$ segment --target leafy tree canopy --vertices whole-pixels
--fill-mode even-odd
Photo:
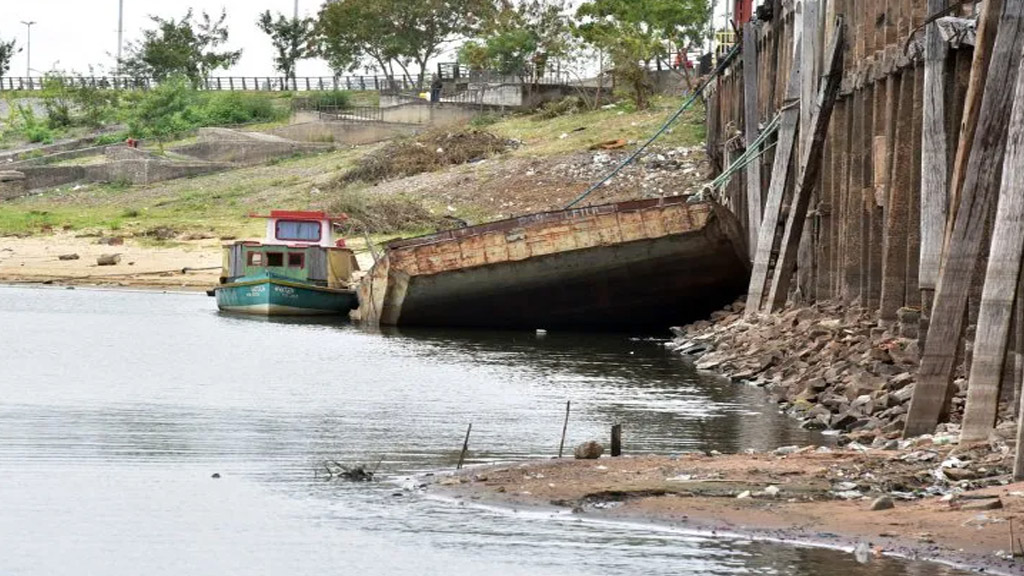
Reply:
[[[709,0],[588,0],[577,9],[578,24],[576,30],[579,37],[596,48],[605,52],[611,57],[616,77],[629,88],[630,94],[638,108],[646,108],[652,88],[647,72],[647,65],[656,59],[666,57],[669,45],[683,45],[699,40],[706,31],[711,14]]]
[[[313,32],[315,21],[311,18],[299,19],[286,17],[278,12],[275,20],[269,10],[260,15],[257,24],[262,31],[270,36],[273,45],[276,52],[274,59],[275,68],[287,78],[295,79],[295,68],[297,61],[314,56]]]
[[[396,67],[405,77],[411,77],[409,69],[413,64],[418,66],[417,85],[422,86],[429,60],[439,55],[445,45],[458,38],[473,34],[491,11],[493,6],[486,0],[337,0],[324,5],[319,15],[316,31],[321,55],[326,58],[336,72],[350,71],[367,64],[381,71],[391,80],[396,79]]]
[[[9,70],[14,55],[21,51],[21,48],[16,47],[16,41],[14,40],[6,41],[0,40],[0,77],[4,76]]]
[[[219,18],[213,19],[204,10],[199,21],[195,21],[193,12],[190,8],[185,16],[179,20],[150,16],[157,28],[143,31],[141,40],[130,43],[127,47],[127,56],[120,64],[123,72],[136,77],[153,77],[161,81],[174,76],[184,76],[194,85],[200,84],[213,70],[231,67],[241,58],[242,50],[217,52],[217,48],[228,41],[228,31],[224,24],[227,12],[222,10]]]
[[[566,13],[566,3],[562,0],[527,0],[517,4],[504,0],[482,27],[482,39],[469,41],[460,48],[459,61],[475,69],[491,69],[507,75],[515,75],[522,78],[543,76],[546,64],[549,60],[565,57],[572,49],[571,23]]]

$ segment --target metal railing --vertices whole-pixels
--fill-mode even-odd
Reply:
[[[197,88],[212,91],[284,91],[307,92],[342,90],[357,91],[411,90],[416,88],[416,82],[407,78],[398,78],[390,79],[384,76],[299,77],[293,80],[284,77],[264,76],[227,76],[223,77],[210,77],[201,82]],[[160,84],[157,79],[148,77],[102,76],[61,76],[62,81],[69,86],[129,90],[149,90]],[[43,90],[45,77],[9,77],[0,77],[0,91],[34,91]]]
[[[384,118],[383,109],[372,107],[351,107],[329,106],[319,106],[314,108],[319,120],[325,121],[361,123],[374,122],[383,122]]]

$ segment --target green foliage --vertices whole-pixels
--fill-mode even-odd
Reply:
[[[374,66],[392,81],[396,79],[396,66],[403,75],[410,76],[409,67],[414,64],[418,65],[417,85],[422,88],[428,61],[439,55],[444,45],[456,38],[473,34],[493,9],[489,0],[338,0],[325,4],[319,14],[316,29],[318,53],[327,60],[337,74],[354,70],[362,64]]]
[[[236,92],[198,92],[184,78],[178,77],[165,81],[153,90],[135,95],[133,104],[129,109],[127,121],[129,135],[138,138],[154,138],[161,140],[175,134],[206,126],[218,126],[278,121],[288,114],[287,110],[275,105],[273,96],[267,94]]]
[[[350,108],[352,105],[352,93],[340,90],[331,90],[333,91],[314,92],[309,94],[308,99],[309,105],[314,108],[330,107],[337,108]]]
[[[275,106],[273,98],[263,94],[259,94],[236,92],[199,93],[200,111],[196,113],[202,125],[234,125],[258,122],[271,122],[280,120],[288,113],[285,109]]]
[[[576,34],[586,42],[610,56],[620,85],[628,86],[631,97],[639,110],[647,107],[653,87],[647,72],[647,65],[658,58],[666,58],[669,43],[680,45],[699,40],[706,31],[711,14],[708,0],[589,0],[579,7],[576,17],[581,21],[576,27]]]
[[[326,207],[330,213],[345,213],[350,217],[355,233],[364,232],[372,234],[383,234],[403,232],[417,232],[436,229],[442,224],[443,219],[435,215],[418,199],[401,194],[377,194],[374,190],[363,185],[355,185],[346,187],[332,193]]]
[[[538,78],[544,75],[547,61],[566,57],[574,48],[572,40],[570,21],[565,14],[566,4],[563,0],[529,0],[516,4],[505,4],[488,18],[482,28],[482,39],[468,41],[460,49],[458,55],[460,62],[478,70],[486,69],[498,71],[502,74],[518,76],[523,79]]]
[[[20,52],[22,48],[17,48],[15,40],[6,41],[0,40],[0,78],[6,75],[10,68],[11,61],[14,55]]]
[[[275,21],[269,10],[259,16],[257,24],[260,29],[270,37],[276,53],[274,60],[275,68],[287,78],[295,79],[295,66],[297,61],[314,56],[313,35],[314,20],[310,18],[302,19],[288,18],[279,13]]]
[[[118,105],[121,95],[120,91],[73,84],[72,80],[60,72],[52,72],[45,76],[43,82],[43,90],[39,93],[43,106],[47,113],[47,124],[52,129],[61,129],[73,126],[99,127],[116,119]]]
[[[142,31],[142,39],[127,45],[127,56],[120,64],[122,72],[137,77],[153,77],[161,81],[176,76],[184,76],[197,86],[214,70],[233,66],[241,58],[241,51],[215,51],[217,47],[228,41],[228,31],[224,24],[227,15],[223,9],[219,18],[213,19],[204,11],[199,22],[193,22],[193,12],[190,8],[182,20],[166,19],[155,16],[149,17],[158,27]]]
[[[47,125],[36,117],[34,111],[31,106],[23,105],[18,104],[16,108],[22,124],[22,133],[29,142],[36,143],[51,144],[54,139],[54,133]]]

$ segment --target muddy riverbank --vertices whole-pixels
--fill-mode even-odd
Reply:
[[[837,451],[810,447],[792,452],[787,448],[771,453],[724,455],[690,454],[675,456],[647,456],[585,460],[544,460],[515,465],[482,467],[432,479],[428,491],[460,499],[509,507],[544,507],[589,518],[649,522],[707,534],[832,547],[852,551],[865,563],[887,555],[937,562],[988,573],[1023,574],[1024,566],[1010,557],[1011,523],[1016,536],[1024,532],[1024,484],[1009,484],[920,498],[912,487],[930,484],[929,477],[958,452],[958,448],[934,446],[929,441],[905,450]],[[905,500],[890,495],[897,484],[907,489]],[[1001,460],[988,465],[995,469],[1006,464]]]

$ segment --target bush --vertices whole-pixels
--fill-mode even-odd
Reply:
[[[343,108],[351,108],[351,95],[348,91],[334,90],[332,91],[327,91],[311,93],[308,97],[309,106],[314,109],[326,107]]]
[[[54,136],[53,131],[45,124],[37,119],[31,106],[18,105],[17,110],[23,125],[22,131],[26,139],[33,143],[40,143],[49,144],[53,142]]]
[[[256,94],[240,92],[204,93],[200,99],[202,110],[199,114],[204,125],[234,125],[258,122],[270,122],[280,120],[287,115],[287,111],[275,105],[273,97],[263,94]]]

